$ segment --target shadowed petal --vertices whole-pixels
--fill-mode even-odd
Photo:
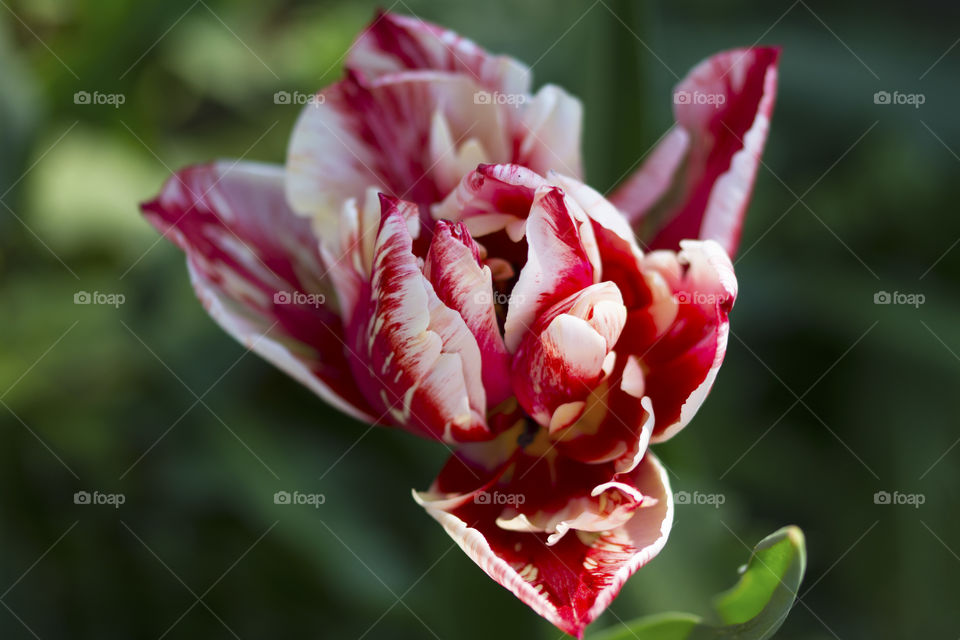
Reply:
[[[648,161],[613,194],[611,201],[628,216],[633,223],[643,227],[652,248],[677,249],[680,239],[713,239],[731,255],[735,255],[743,222],[768,130],[776,92],[778,48],[758,47],[726,51],[702,62],[676,87],[674,97],[677,126],[661,143]]]
[[[318,241],[306,220],[298,217],[286,206],[283,168],[256,164],[222,162],[185,168],[167,181],[156,199],[142,206],[148,221],[186,252],[193,286],[208,312],[233,337],[305,385],[335,407],[360,420],[372,422],[371,409],[354,384],[344,355],[343,328],[318,250]]]
[[[494,165],[482,164],[473,171],[465,175],[458,185],[444,200],[432,207],[433,218],[464,222],[473,237],[486,236],[504,229],[515,243],[525,235],[525,221],[530,211],[538,188],[547,184],[544,178],[530,169],[516,164],[504,164]]]

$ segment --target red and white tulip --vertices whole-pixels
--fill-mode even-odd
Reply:
[[[677,100],[675,126],[645,163],[608,199],[580,181],[581,102],[552,85],[531,95],[529,70],[510,58],[490,55],[466,39],[416,19],[381,13],[356,41],[347,58],[345,77],[304,108],[291,139],[286,167],[224,161],[184,169],[167,181],[158,197],[143,207],[148,220],[186,252],[191,280],[206,309],[230,334],[352,417],[444,441],[457,449],[429,490],[414,496],[484,571],[557,626],[576,636],[612,601],[628,577],[661,551],[672,525],[673,505],[667,475],[647,444],[666,440],[687,424],[701,405],[722,363],[737,284],[731,264],[769,123],[775,93],[777,50],[765,48],[735,50],[707,59],[677,89],[723,96],[712,104]]]

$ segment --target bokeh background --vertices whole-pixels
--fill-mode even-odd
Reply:
[[[556,638],[560,633],[483,575],[412,501],[408,490],[427,486],[447,455],[445,448],[344,418],[224,335],[193,299],[181,253],[150,230],[136,210],[176,167],[221,156],[280,162],[299,107],[274,104],[275,91],[310,92],[338,78],[342,55],[376,7],[367,1],[215,0],[3,0],[0,5],[0,607],[0,638]],[[491,49],[533,63],[537,85],[554,81],[582,98],[586,114],[584,147],[589,183],[606,191],[640,160],[671,123],[670,88],[695,62],[718,50],[760,42],[783,45],[778,105],[736,266],[741,286],[726,363],[709,400],[689,429],[657,450],[673,471],[673,490],[722,495],[723,505],[679,506],[672,541],[658,558],[633,578],[595,628],[670,608],[704,613],[713,594],[731,585],[752,544],[783,524],[796,523],[806,532],[810,566],[801,596],[779,638],[956,638],[960,630],[958,383],[960,379],[960,179],[958,96],[960,9],[955,3],[712,2],[642,3],[624,0],[455,2],[400,0],[379,6],[445,24]],[[274,505],[277,490],[325,494],[321,508]],[[76,505],[72,495],[81,490],[124,494],[123,506]],[[877,91],[923,94],[922,106],[875,104]],[[121,294],[122,306],[73,304],[79,291]],[[120,106],[76,104],[77,91],[123,94]],[[880,291],[924,295],[923,304],[874,304]],[[878,490],[913,498],[920,506],[875,503]]]

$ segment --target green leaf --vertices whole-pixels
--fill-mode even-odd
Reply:
[[[628,639],[653,640],[684,640],[691,638],[691,634],[701,625],[701,618],[692,614],[671,612],[648,616],[607,629],[590,636],[590,640],[624,640]]]
[[[747,569],[735,587],[717,597],[715,606],[724,624],[739,627],[740,638],[769,638],[782,624],[793,604],[804,574],[806,562],[804,538],[800,528],[792,526],[782,529],[764,539],[755,547]]]
[[[692,614],[680,613],[669,613],[641,618],[603,631],[592,636],[592,640],[745,640],[765,640],[772,637],[784,622],[793,604],[805,571],[806,559],[804,538],[801,529],[789,525],[768,536],[754,548],[750,559],[736,585],[716,598],[715,607],[719,624],[712,624]]]

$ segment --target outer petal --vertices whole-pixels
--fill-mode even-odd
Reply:
[[[295,216],[286,205],[283,189],[284,175],[282,168],[256,164],[223,162],[186,168],[169,179],[156,199],[143,205],[144,215],[154,226],[186,252],[193,286],[208,312],[232,336],[305,385],[340,410],[361,420],[374,422],[369,405],[354,385],[344,354],[343,329],[309,222]]]
[[[413,251],[413,229],[418,232],[417,205],[382,196],[383,215],[374,253],[373,274],[361,297],[365,302],[356,312],[348,331],[352,346],[350,362],[354,375],[370,403],[380,411],[389,414],[395,424],[423,436],[453,442],[488,439],[491,434],[485,423],[486,400],[481,375],[481,356],[476,340],[459,314],[442,303],[429,281],[424,277]]]
[[[585,627],[610,604],[628,577],[654,557],[664,546],[672,524],[673,504],[666,472],[650,452],[632,473],[613,476],[608,465],[583,465],[560,458],[526,456],[492,472],[469,463],[463,458],[452,458],[429,492],[414,496],[464,550],[491,577],[556,626],[580,638]],[[473,474],[482,474],[479,484]]]
[[[304,108],[292,135],[287,158],[288,181],[287,192],[292,207],[298,213],[322,218],[332,225],[345,199],[362,197],[368,187],[426,206],[442,199],[451,185],[450,174],[461,161],[460,152],[467,147],[466,158],[503,162],[511,157],[510,125],[502,106],[474,101],[477,85],[472,77],[441,71],[409,71],[368,80],[355,73],[320,92],[315,102]]]
[[[651,398],[656,419],[652,442],[661,442],[671,437],[691,420],[712,386],[725,354],[729,328],[728,314],[736,298],[737,284],[729,258],[720,246],[712,241],[681,241],[681,252],[656,251],[645,257],[642,267],[650,303],[631,312],[621,341],[617,346],[618,353],[635,355],[642,364],[642,371],[635,371],[645,394]]]
[[[539,90],[529,104],[524,105],[521,125],[522,137],[515,162],[545,175],[551,169],[578,177],[582,174],[580,147],[583,109],[579,100],[554,85],[546,85]]]
[[[727,51],[702,62],[677,86],[674,95],[677,129],[668,136],[645,165],[614,193],[610,200],[634,222],[652,233],[650,247],[675,249],[681,239],[714,239],[731,255],[736,252],[744,214],[748,204],[768,129],[776,92],[778,49],[762,47]],[[669,173],[679,166],[682,153],[686,156],[681,169],[667,180]],[[651,195],[660,199],[655,206]]]
[[[507,56],[493,56],[472,42],[451,31],[417,18],[379,12],[374,21],[358,38],[352,47],[346,63],[348,68],[362,72],[372,78],[407,70],[434,70],[460,73],[469,76],[486,89],[515,94],[525,94],[529,92],[530,73],[525,65]]]
[[[582,109],[579,101],[555,86],[546,85],[533,97],[529,96],[531,76],[528,67],[507,56],[493,56],[471,42],[450,31],[416,18],[381,13],[355,43],[347,60],[347,67],[372,79],[407,71],[439,71],[463,75],[473,81],[481,92],[474,99],[500,105],[513,133],[515,150],[511,160],[541,173],[553,168],[578,176],[581,172],[580,146]],[[484,161],[504,162],[509,158],[489,157]]]
[[[434,236],[425,262],[425,275],[430,280],[440,299],[445,305],[458,312],[476,339],[479,346],[483,363],[482,376],[489,406],[494,407],[512,395],[509,374],[509,358],[498,325],[494,306],[492,277],[490,268],[481,264],[478,247],[462,223],[453,224],[440,220],[434,228]]]

